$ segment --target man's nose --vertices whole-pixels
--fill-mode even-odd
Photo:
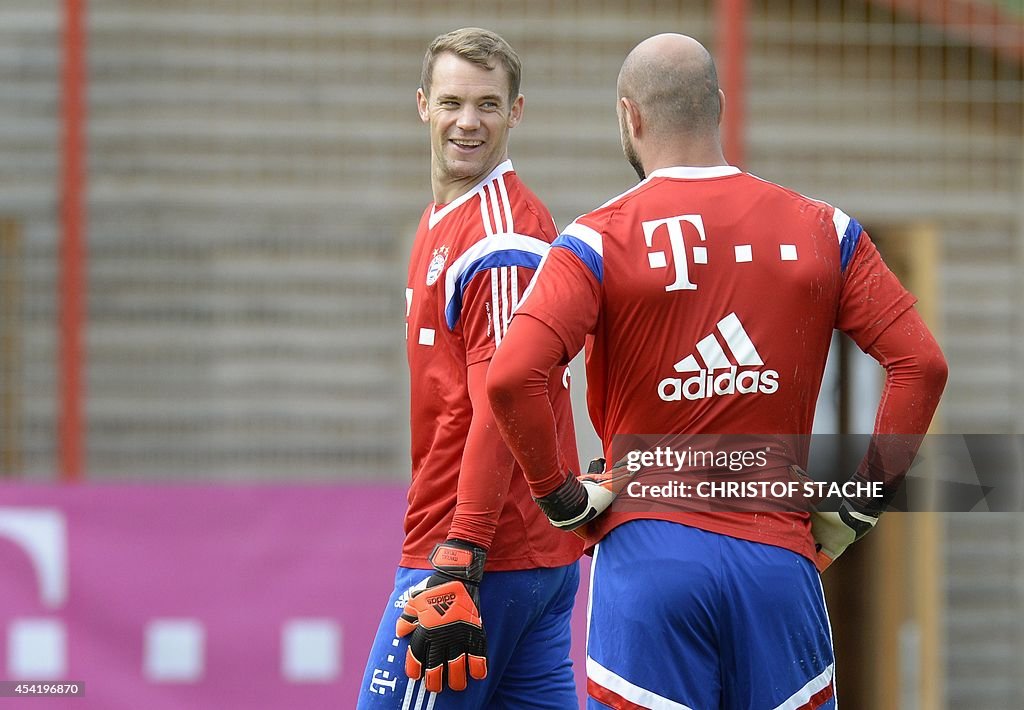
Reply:
[[[480,124],[479,114],[475,106],[465,105],[461,109],[458,116],[456,125],[461,129],[466,130],[471,130],[477,128]]]

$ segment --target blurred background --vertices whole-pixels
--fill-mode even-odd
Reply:
[[[1024,278],[1024,4],[1019,0],[612,0],[565,2],[246,0],[0,0],[0,472],[3,496],[26,484],[278,485],[337,484],[378,492],[399,507],[408,470],[402,297],[408,245],[429,195],[429,142],[413,103],[423,52],[434,35],[475,24],[503,33],[524,59],[525,121],[512,132],[511,155],[520,176],[546,201],[560,226],[634,184],[635,176],[621,155],[614,105],[615,76],[628,50],[648,35],[672,30],[696,36],[716,54],[727,97],[726,145],[732,161],[759,176],[839,206],[864,224],[937,333],[952,372],[935,432],[1016,435],[1024,429]],[[827,579],[845,708],[1024,708],[1024,518],[1017,512],[893,515]],[[823,434],[869,431],[881,376],[838,338],[815,429]],[[579,405],[581,452],[588,458],[597,444]],[[384,595],[366,601],[366,613],[377,618]],[[385,521],[399,535],[400,515]],[[362,668],[354,650],[344,663]]]

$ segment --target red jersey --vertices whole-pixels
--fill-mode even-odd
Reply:
[[[589,413],[611,461],[613,436],[705,435],[809,435],[833,329],[845,331],[864,350],[915,301],[882,261],[862,226],[842,211],[727,166],[709,168],[671,168],[655,171],[637,186],[569,225],[557,240],[520,311],[546,323],[558,334],[570,354],[578,352],[588,334],[587,375]],[[815,559],[807,513],[697,513],[681,511],[619,512],[614,508],[595,522],[594,541],[625,520],[640,517],[666,519],[734,537],[782,546]]]
[[[488,547],[487,570],[510,570],[560,566],[574,562],[582,554],[582,540],[553,528],[532,499],[524,476],[496,429],[484,389],[486,366],[507,329],[514,310],[557,231],[549,211],[515,174],[510,161],[503,162],[475,187],[447,205],[429,204],[419,224],[410,259],[406,295],[406,340],[410,375],[412,473],[401,566],[429,569],[427,558],[435,545],[453,536]],[[568,373],[564,367],[551,374],[550,402],[560,428],[560,452],[568,461],[578,462],[570,405]]]

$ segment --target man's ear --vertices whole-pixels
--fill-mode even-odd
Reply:
[[[421,120],[425,123],[429,123],[428,99],[422,88],[418,88],[416,93],[417,109]]]
[[[515,127],[522,119],[525,102],[524,96],[521,93],[513,102],[510,108],[509,116],[507,124],[509,128]]]
[[[725,104],[725,96],[723,91],[719,88],[718,95],[720,105],[718,119],[718,123],[720,127],[722,120],[724,114]]]
[[[619,100],[621,105],[626,124],[629,137],[634,141],[641,135],[643,127],[642,118],[636,104],[627,97],[621,97]]]

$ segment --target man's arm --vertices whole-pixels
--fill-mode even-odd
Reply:
[[[866,351],[880,363],[886,372],[886,381],[876,415],[874,433],[879,435],[902,434],[921,436],[926,433],[938,404],[948,376],[948,366],[939,346],[928,328],[914,307],[904,312],[886,328]],[[909,467],[913,455],[910,459],[896,463]]]
[[[457,504],[448,537],[465,541],[486,549],[490,548],[497,526],[503,504],[507,497],[515,461],[499,432],[486,393],[486,380],[490,360],[471,364],[467,370],[468,387],[473,409],[473,413],[462,461],[459,479]]]
[[[561,460],[557,439],[555,419],[547,391],[551,371],[568,360],[562,341],[551,328],[530,315],[519,314],[514,318],[501,347],[492,360],[487,379],[487,391],[494,418],[501,435],[522,467],[534,498],[541,498],[551,493],[563,483],[568,472],[565,462]]]
[[[621,471],[590,471],[582,476],[559,457],[553,416],[547,401],[546,389],[552,368],[564,364],[582,348],[586,335],[594,329],[598,316],[600,287],[597,274],[571,248],[559,248],[557,241],[531,287],[532,291],[514,318],[500,350],[492,362],[488,377],[488,393],[500,431],[523,469],[535,500],[554,526],[566,530],[578,529],[608,508],[627,480]]]
[[[908,304],[913,302],[883,262],[865,233],[847,277],[850,298],[844,302],[838,325],[885,369],[886,379],[876,415],[873,436],[868,450],[852,479],[882,484],[883,495],[876,499],[844,499],[838,512],[811,513],[812,533],[819,549],[818,567],[823,570],[851,544],[871,530],[886,507],[898,491],[928,429],[947,379],[948,368],[939,346],[916,310]],[[860,309],[869,307],[872,302],[891,303],[896,315],[887,321]]]
[[[547,388],[551,372],[555,367],[568,363],[583,347],[587,334],[593,330],[598,318],[599,282],[575,253],[558,245],[560,238],[552,248],[534,278],[529,291],[517,309],[500,348],[493,357],[487,379],[487,392],[501,435],[523,470],[534,497],[539,498],[549,494],[563,482],[567,473],[566,462],[559,460],[555,420],[548,398]]]
[[[428,559],[435,571],[411,597],[397,623],[396,634],[411,636],[406,658],[406,673],[412,678],[423,678],[428,691],[440,692],[446,683],[453,691],[466,689],[469,678],[482,679],[487,675],[486,635],[480,611],[479,589],[487,557],[510,486],[514,460],[497,431],[485,392],[486,374],[500,328],[505,327],[497,315],[508,311],[513,295],[508,284],[518,279],[495,279],[492,270],[482,270],[465,287],[460,317],[466,353],[466,384],[472,412],[460,466],[456,506],[445,542],[437,545]],[[518,269],[510,264],[504,268]]]

